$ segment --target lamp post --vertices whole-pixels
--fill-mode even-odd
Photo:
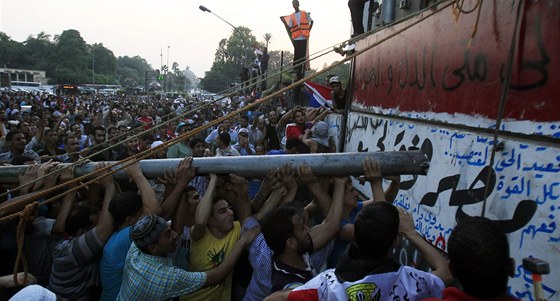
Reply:
[[[245,47],[245,55],[243,63],[244,66],[248,65],[247,64],[247,53],[245,37],[243,36],[241,31],[235,26],[226,20],[214,13],[209,9],[202,5],[201,6],[200,4],[199,9],[204,12],[208,12],[212,14],[220,19],[229,25],[236,31],[239,33],[242,40],[243,46],[244,49]]]

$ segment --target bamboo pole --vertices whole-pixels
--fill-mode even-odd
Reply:
[[[320,176],[332,176],[363,175],[362,164],[367,156],[379,162],[383,175],[418,174],[426,174],[429,166],[428,159],[421,150],[413,151],[380,152],[370,153],[361,152],[345,153],[311,154],[252,156],[194,158],[192,163],[198,174],[217,173],[215,174],[233,173],[245,177],[262,178],[271,171],[286,164],[297,165],[306,164],[310,166],[314,174]],[[145,176],[150,179],[163,176],[164,171],[168,169],[175,169],[182,159],[153,159],[151,160],[141,160],[140,165]],[[5,166],[0,168],[0,183],[18,183],[18,175],[25,171],[29,166]],[[91,162],[75,168],[76,176],[84,175],[93,171],[97,163]],[[122,170],[115,173],[114,177],[118,179],[126,179],[128,175]]]

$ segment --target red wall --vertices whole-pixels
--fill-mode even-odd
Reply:
[[[498,113],[499,102],[504,89],[504,81],[507,61],[515,28],[519,1],[484,1],[475,37],[470,38],[476,20],[477,10],[470,14],[463,14],[455,21],[450,6],[439,12],[427,11],[420,15],[380,31],[359,42],[357,46],[358,51],[416,21],[421,22],[384,42],[356,58],[353,104],[397,109],[403,111],[458,113],[483,116],[495,119]],[[513,74],[503,117],[521,120],[548,121],[560,121],[560,0],[546,1],[524,1],[519,21],[519,35],[516,40]],[[470,9],[477,1],[465,1],[466,9]]]

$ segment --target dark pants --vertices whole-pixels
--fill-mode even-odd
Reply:
[[[294,49],[294,62],[293,60],[294,68],[294,72],[296,75],[296,79],[299,80],[303,78],[305,67],[305,62],[307,51],[307,40],[295,40],[293,41]]]
[[[364,33],[363,20],[363,11],[367,0],[349,0],[348,3],[348,8],[349,6],[352,21],[353,29],[353,36],[358,35]]]
[[[305,61],[307,53],[307,40],[293,40],[294,50],[294,72],[296,75],[296,82],[304,77],[305,69]],[[301,90],[302,86],[298,86],[294,88],[294,104],[301,106],[303,105],[303,94]]]

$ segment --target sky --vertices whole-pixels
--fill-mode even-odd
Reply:
[[[16,41],[21,42],[26,40],[28,36],[44,32],[53,36],[59,34],[68,29],[78,30],[87,44],[102,43],[117,56],[133,56],[138,55],[144,58],[155,68],[159,68],[162,60],[164,64],[177,62],[182,70],[188,66],[198,77],[204,77],[204,72],[210,70],[220,39],[229,37],[233,31],[232,27],[211,13],[201,11],[198,7],[202,5],[235,26],[248,27],[259,42],[264,42],[263,34],[272,33],[268,51],[285,50],[293,52],[291,42],[279,17],[293,13],[291,0],[151,0],[98,0],[94,1],[74,0],[0,0],[0,30]],[[349,37],[351,29],[350,15],[346,0],[300,0],[300,9],[310,12],[314,23],[311,33],[309,54],[331,48]],[[337,53],[331,53],[311,62],[311,67],[320,70],[325,65],[341,59]]]

